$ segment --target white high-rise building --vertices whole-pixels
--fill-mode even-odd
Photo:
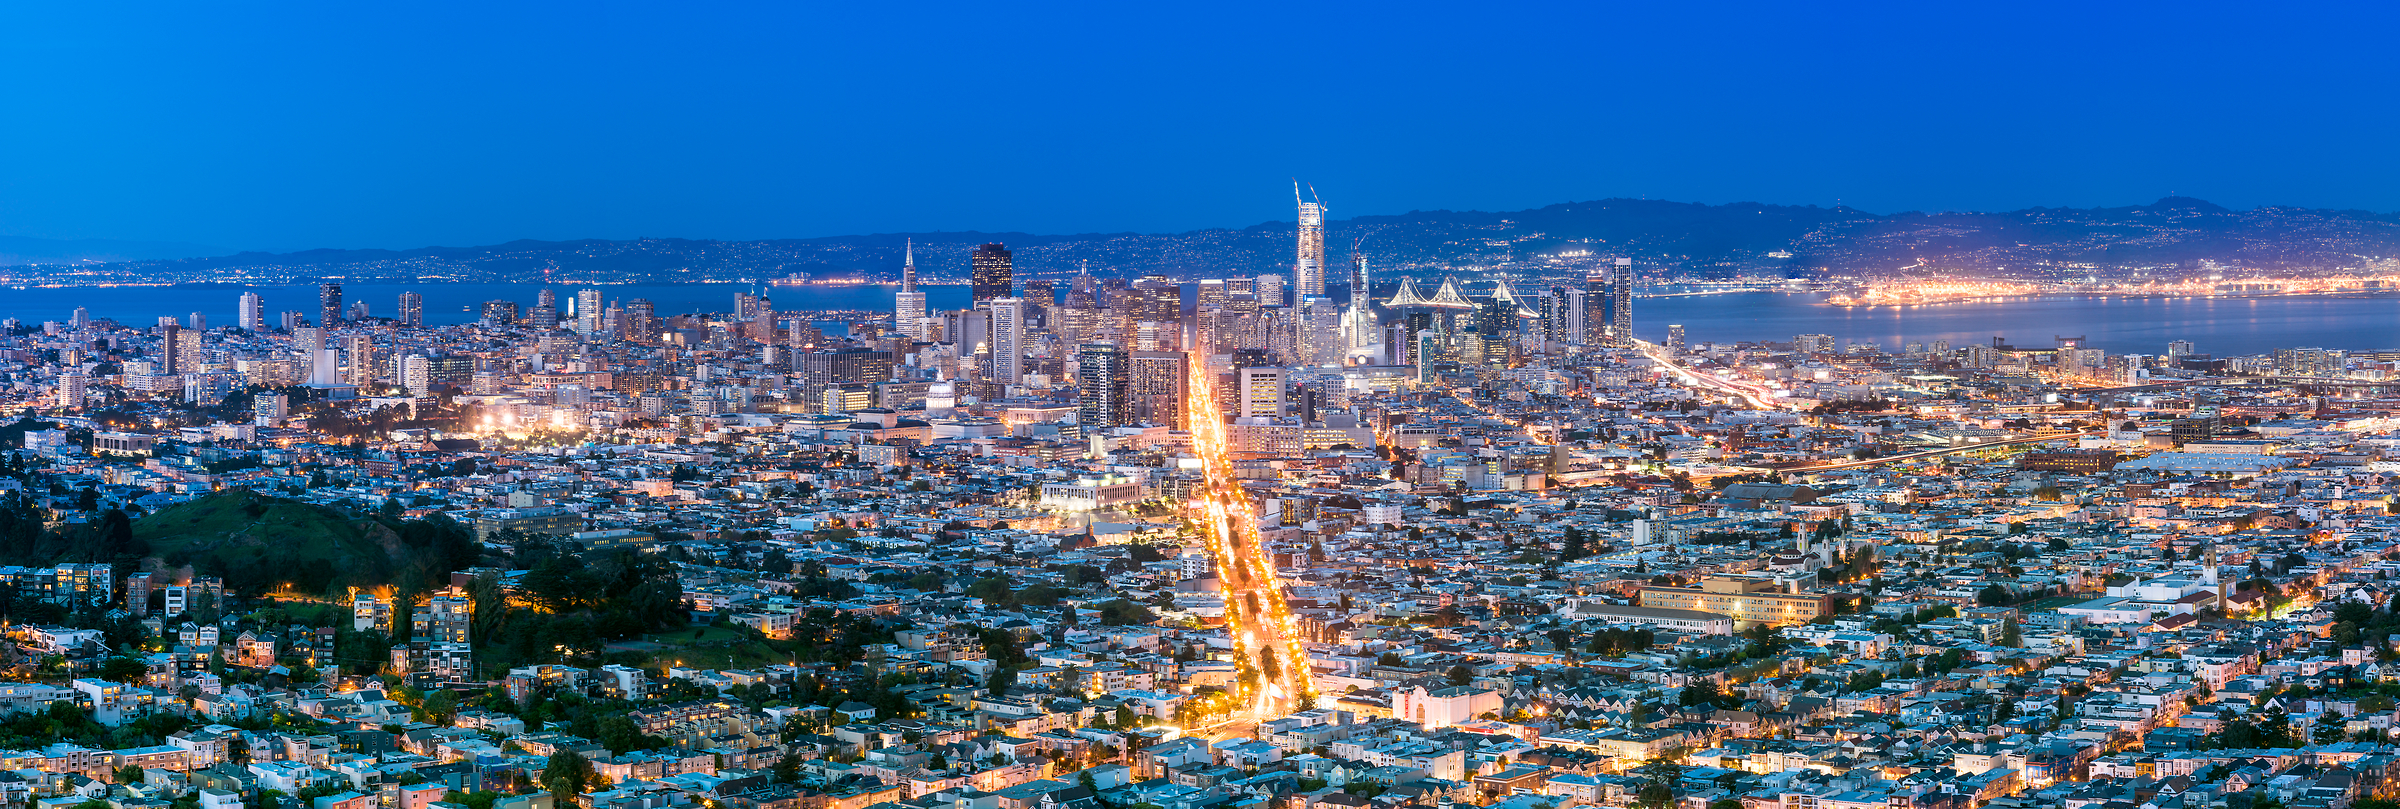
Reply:
[[[295,347],[309,360],[309,384],[329,386],[340,384],[337,349],[328,338],[327,330],[319,327],[306,327],[295,330]]]
[[[913,240],[909,240],[904,248],[904,264],[902,269],[901,290],[895,295],[894,330],[919,342],[933,341],[926,327],[927,303],[926,293],[916,290],[916,270],[913,260]]]
[[[239,321],[243,331],[266,331],[266,300],[259,298],[259,293],[242,293],[242,316]]]
[[[1325,295],[1324,205],[1318,200],[1301,201],[1299,184],[1295,181],[1295,198],[1298,208],[1297,249],[1293,280],[1296,296],[1301,297]]]
[[[85,375],[79,372],[72,372],[59,375],[56,396],[55,406],[62,409],[79,409],[83,407],[86,394],[87,382]]]
[[[1023,318],[1025,303],[1023,298],[1006,297],[993,299],[988,302],[991,339],[989,345],[993,381],[1003,385],[1018,385],[1023,377],[1023,360],[1025,355]]]
[[[410,394],[420,396],[431,395],[430,358],[422,354],[412,354],[402,359],[400,371],[404,386]]]
[[[576,316],[576,330],[579,335],[588,338],[603,331],[602,321],[604,313],[602,290],[588,288],[578,290],[575,300]]]

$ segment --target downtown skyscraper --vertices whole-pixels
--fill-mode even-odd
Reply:
[[[1135,351],[1130,354],[1128,388],[1134,419],[1142,423],[1166,426],[1178,430],[1186,429],[1184,402],[1187,389],[1190,355],[1180,351]]]
[[[1299,184],[1295,182],[1295,200],[1298,207],[1297,252],[1294,268],[1293,285],[1296,298],[1325,295],[1325,284],[1324,205],[1315,199],[1301,200]]]
[[[1131,424],[1134,419],[1134,408],[1130,396],[1131,371],[1128,352],[1114,343],[1088,343],[1080,346],[1078,353],[1078,423],[1087,435],[1101,429]]]
[[[1017,385],[1023,380],[1025,354],[1024,327],[1025,301],[1014,297],[995,298],[985,304],[989,311],[991,380],[1000,385]]]
[[[973,303],[979,306],[996,299],[1014,297],[1012,254],[1002,243],[988,243],[978,247],[974,252],[971,261],[971,291]]]
[[[1611,344],[1620,347],[1634,346],[1633,325],[1630,302],[1635,281],[1632,258],[1616,258],[1615,263],[1615,272],[1609,288],[1611,307],[1609,326]]]
[[[927,342],[933,340],[926,330],[927,304],[926,293],[918,291],[916,285],[916,269],[913,258],[913,240],[906,240],[904,244],[904,261],[901,277],[901,290],[895,295],[894,308],[894,331],[916,341]]]
[[[320,285],[320,318],[318,325],[324,328],[329,328],[340,322],[342,315],[343,289],[342,284],[326,283]]]

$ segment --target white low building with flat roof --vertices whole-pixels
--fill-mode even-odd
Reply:
[[[1734,619],[1730,616],[1702,611],[1617,605],[1594,600],[1573,599],[1569,604],[1568,615],[1578,620],[1602,620],[1607,622],[1649,626],[1683,632],[1695,632],[1712,635],[1731,635],[1734,630]]]

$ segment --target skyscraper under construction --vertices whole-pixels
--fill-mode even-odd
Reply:
[[[1295,181],[1295,198],[1298,208],[1297,253],[1293,278],[1295,299],[1308,296],[1321,296],[1325,294],[1325,284],[1324,205],[1314,198],[1313,187],[1308,200],[1301,200],[1299,184]]]

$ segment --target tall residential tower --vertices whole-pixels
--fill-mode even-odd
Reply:
[[[1610,328],[1612,344],[1621,347],[1634,346],[1633,323],[1630,304],[1633,289],[1635,282],[1632,258],[1617,258],[1615,262],[1615,271],[1609,291],[1611,297]]]
[[[320,319],[317,325],[323,328],[330,328],[340,322],[342,314],[343,288],[341,284],[326,283],[320,285]]]
[[[240,297],[238,324],[241,329],[251,332],[259,332],[264,330],[266,324],[263,309],[263,299],[256,292],[243,292]]]

